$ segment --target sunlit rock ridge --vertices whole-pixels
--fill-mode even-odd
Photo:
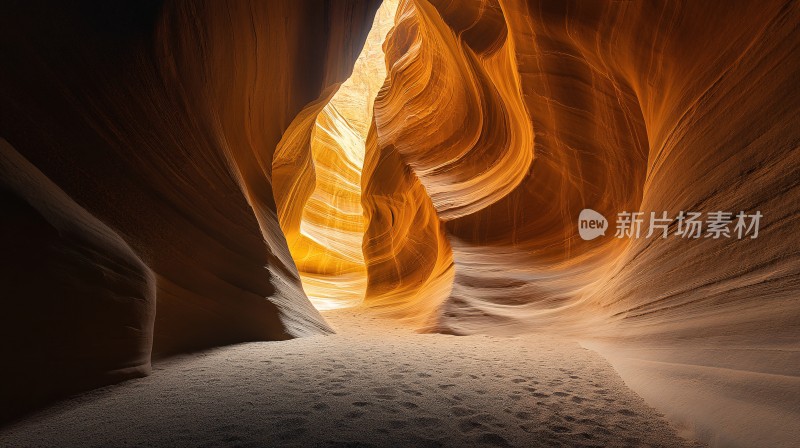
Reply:
[[[317,309],[331,309],[362,304],[367,285],[367,274],[362,251],[362,242],[366,226],[361,201],[361,179],[367,137],[371,122],[374,100],[386,76],[382,45],[387,32],[393,27],[397,4],[397,0],[386,0],[379,8],[361,53],[355,62],[352,74],[340,87],[315,118],[310,134],[308,130],[313,115],[299,117],[293,132],[287,132],[279,145],[273,164],[275,171],[286,176],[287,182],[299,185],[285,188],[281,192],[292,192],[298,189],[306,193],[276,195],[281,225],[301,278],[305,292]],[[303,159],[302,170],[293,161]],[[300,133],[304,138],[297,138],[295,133]]]

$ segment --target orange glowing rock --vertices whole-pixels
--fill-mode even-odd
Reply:
[[[2,71],[2,136],[77,203],[115,231],[158,277],[153,351],[160,354],[239,341],[279,339],[331,331],[317,310],[363,304],[427,330],[455,333],[553,331],[593,344],[660,410],[708,434],[726,434],[742,445],[782,445],[776,434],[797,421],[800,243],[796,237],[800,171],[797,50],[800,2],[776,0],[757,2],[609,2],[514,0],[405,0],[384,2],[361,51],[375,2],[238,1],[227,3],[170,2],[125,43],[108,41],[69,14],[52,14],[54,43],[38,36],[40,13],[18,1],[19,14],[0,15],[3,48],[17,63]],[[588,207],[610,219],[622,211],[762,211],[765,223],[757,240],[614,239],[612,230],[590,241],[579,238],[577,218]],[[675,398],[691,400],[692,406],[675,406]],[[755,423],[738,425],[744,414]]]
[[[309,174],[296,177],[298,191],[303,192],[296,196],[278,196],[279,217],[307,296],[318,309],[330,309],[359,305],[363,300],[367,286],[367,273],[362,250],[362,245],[366,224],[361,204],[361,179],[368,131],[371,123],[374,98],[385,78],[385,65],[382,47],[384,37],[393,25],[397,1],[384,1],[375,16],[374,23],[361,53],[355,63],[351,77],[343,83],[317,116],[309,133],[311,114],[301,115],[285,135],[277,150],[274,171],[283,172],[293,167],[285,161],[307,150],[306,142],[310,142],[310,158],[304,159],[301,165]]]
[[[388,78],[375,103],[376,147],[368,150],[364,207],[369,220],[364,249],[370,280],[366,303],[402,309],[406,317],[432,312],[435,329],[452,333],[554,331],[594,341],[646,398],[673,417],[710,434],[725,434],[721,444],[785,444],[792,437],[780,436],[796,411],[798,373],[796,360],[800,306],[796,294],[800,265],[798,242],[789,229],[796,222],[800,172],[797,76],[800,66],[796,53],[800,5],[778,1],[728,4],[682,1],[656,3],[495,0],[464,2],[448,0],[402,1],[396,26],[386,44]],[[592,208],[612,220],[622,211],[665,211],[673,218],[680,211],[768,211],[772,225],[755,240],[616,239],[613,231],[587,242],[578,236],[577,218],[584,208]],[[447,297],[424,293],[426,275],[451,257],[451,284],[441,289]],[[720,396],[737,397],[736,408]],[[772,409],[759,407],[767,394]]]

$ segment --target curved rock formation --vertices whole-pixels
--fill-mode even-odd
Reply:
[[[391,68],[387,83],[376,101],[375,116],[380,150],[395,151],[425,187],[454,247],[457,274],[453,308],[479,308],[490,314],[502,314],[506,305],[517,305],[514,318],[526,326],[533,303],[541,304],[545,319],[556,305],[572,308],[579,301],[601,305],[610,319],[661,294],[669,281],[654,270],[653,279],[641,281],[608,270],[617,265],[630,276],[642,274],[638,261],[631,266],[630,259],[644,252],[669,259],[671,251],[687,256],[680,239],[623,241],[608,238],[586,242],[577,238],[577,214],[588,206],[609,217],[625,210],[666,210],[673,218],[681,210],[713,211],[714,207],[749,210],[770,206],[778,218],[787,211],[766,202],[778,192],[795,192],[796,185],[783,174],[793,174],[796,135],[785,130],[797,100],[783,98],[793,66],[785,61],[793,45],[796,5],[778,2],[754,12],[741,5],[709,24],[704,22],[717,8],[682,4],[592,7],[567,3],[477,2],[470,6],[442,2],[404,2],[386,54]],[[711,123],[729,110],[725,101],[736,101],[750,85],[771,84],[731,118],[770,117],[748,125],[745,121],[719,126],[714,140],[698,114]],[[769,171],[770,187],[725,194],[724,182],[746,183],[768,159],[785,161],[784,168]],[[536,145],[531,163],[518,159],[505,177],[484,175],[510,157],[529,152],[508,142],[525,129]],[[700,253],[742,249],[738,245],[757,243],[702,239],[693,249]],[[647,284],[652,292],[618,293],[638,284]],[[684,273],[672,278],[691,278],[698,267],[683,263]],[[706,44],[686,53],[687,35]],[[618,291],[610,302],[600,285]],[[718,263],[709,266],[708,276],[726,268]],[[449,319],[453,325],[469,327],[468,319]],[[484,166],[484,173],[464,178],[476,166]],[[613,36],[602,24],[615,23]],[[665,16],[681,23],[667,27]],[[515,266],[512,273],[493,265]],[[739,14],[747,17],[747,26],[740,25]],[[753,55],[757,49],[771,57]],[[787,248],[773,245],[780,254]]]
[[[642,390],[646,398],[705,438],[715,438],[720,444],[785,443],[787,420],[796,417],[798,362],[800,304],[796,297],[800,250],[789,229],[798,215],[799,129],[795,124],[800,98],[795,81],[800,8],[796,2],[720,5],[679,2],[660,4],[494,1],[471,2],[404,1],[387,51],[388,79],[375,107],[379,154],[399,159],[393,172],[409,167],[429,195],[452,248],[456,274],[450,295],[439,310],[437,329],[450,332],[518,332],[545,328],[586,338],[615,361],[625,376],[622,359],[636,358],[635,368],[653,383],[681,393],[673,396]],[[578,237],[577,216],[583,208],[591,208],[612,219],[622,211],[667,212],[673,219],[681,211],[761,211],[765,216],[758,239],[618,239],[610,236],[586,242]],[[419,265],[436,263],[436,238],[422,234],[430,251],[414,258]],[[382,189],[405,191],[402,181],[386,175]],[[739,424],[744,415],[757,421],[761,431]],[[388,246],[371,258],[390,259],[395,249]],[[393,217],[411,213],[394,207]],[[694,385],[684,379],[704,378]]]
[[[386,86],[376,101],[375,116],[380,146],[393,146],[421,179],[440,217],[447,220],[471,214],[508,195],[527,174],[533,155],[533,134],[527,120],[513,65],[513,55],[505,40],[496,36],[500,31],[486,34],[486,38],[501,40],[479,48],[484,54],[462,44],[428,3],[406,1],[398,16],[397,25],[387,45],[387,62],[391,67]],[[486,13],[478,20],[497,21],[497,14]],[[484,8],[482,4],[475,3],[459,9]]]
[[[363,213],[360,202],[360,181],[364,154],[347,150],[364,146],[364,139],[336,106],[337,94],[317,117],[311,141],[311,151],[315,176],[315,187],[300,210],[301,219],[294,238],[288,241],[290,250],[301,277],[304,290],[317,309],[329,309],[344,306],[354,306],[361,303],[366,285],[366,274],[361,246],[364,230]]]
[[[521,305],[537,294],[549,308],[582,286],[572,270],[586,271],[587,262],[575,263],[573,270],[552,267],[567,260],[608,258],[594,250],[603,245],[619,245],[613,241],[604,243],[576,241],[575,215],[588,204],[605,214],[635,206],[641,195],[645,169],[645,131],[641,118],[624,112],[639,110],[630,89],[599,76],[592,78],[590,66],[572,62],[588,82],[584,92],[577,93],[567,85],[571,78],[542,86],[537,82],[543,63],[525,55],[535,38],[512,32],[526,26],[507,19],[500,4],[491,2],[457,5],[449,3],[404,2],[391,38],[387,42],[387,63],[391,67],[387,82],[376,101],[375,114],[379,146],[383,152],[395,152],[402,163],[392,170],[403,171],[402,164],[407,164],[419,178],[440,219],[447,222],[449,238],[457,251],[455,288],[442,327],[450,331],[475,331],[470,313],[493,318],[476,320],[489,324],[517,320],[526,325],[525,308],[506,305]],[[440,255],[416,256],[412,264],[437,263],[449,248]],[[434,249],[441,235],[424,244]],[[616,179],[616,172],[628,172],[628,179]],[[561,69],[564,61],[554,58],[552,65]],[[589,112],[577,107],[585,103]],[[399,191],[406,189],[397,181]]]
[[[79,204],[117,231],[158,275],[158,311],[155,324],[154,351],[159,354],[245,340],[277,339],[331,331],[304,295],[278,222],[272,188],[272,155],[285,128],[306,105],[330,93],[347,77],[365,39],[378,2],[343,2],[285,1],[264,3],[243,1],[226,3],[171,2],[165,5],[135,2],[112,5],[53,6],[44,10],[22,4],[5,5],[1,21],[3,50],[10,62],[0,72],[3,91],[1,134]]]
[[[36,6],[15,2],[0,7],[0,46],[6,61],[0,69],[0,133],[42,173],[35,182],[14,184],[5,203],[5,223],[19,232],[2,258],[14,265],[3,271],[4,308],[4,346],[11,343],[7,359],[27,367],[4,373],[2,394],[10,412],[20,412],[60,394],[148,372],[151,343],[154,356],[241,341],[282,339],[332,331],[305,297],[277,218],[272,186],[272,157],[284,129],[308,104],[331,95],[350,72],[378,5],[378,1],[330,2],[306,1],[250,2],[242,0],[227,3],[141,2]],[[52,193],[53,185],[42,187],[47,177],[65,193]],[[152,322],[154,297],[157,303],[154,328]],[[34,304],[53,308],[34,312]],[[78,241],[61,241],[65,233]]]
[[[3,286],[3,311],[0,315],[0,345],[5,365],[0,392],[0,422],[63,394],[148,374],[151,366],[150,358],[155,307],[155,279],[151,271],[116,233],[79,206],[20,155],[4,140],[0,139],[0,196],[3,207],[0,223],[0,250],[3,256],[0,266],[0,282]]]
[[[283,338],[331,331],[300,288],[322,307],[364,303],[429,330],[454,333],[553,331],[579,338],[608,357],[642,396],[704,439],[723,445],[787,445],[800,400],[799,245],[792,232],[800,204],[800,93],[797,85],[800,6],[797,1],[735,2],[611,2],[491,0],[401,0],[396,15],[379,13],[380,35],[394,23],[383,46],[365,33],[377,8],[376,2],[302,1],[242,2],[61,8],[44,11],[22,4],[6,5],[0,17],[0,42],[9,63],[0,68],[0,134],[77,203],[114,230],[157,275],[157,311],[153,341],[157,354],[246,340]],[[758,239],[676,237],[677,219],[669,223],[670,238],[580,238],[576,219],[588,207],[613,220],[621,212],[740,212],[764,214]],[[340,88],[355,63],[354,76]]]
[[[281,225],[302,280],[305,293],[319,310],[359,305],[363,300],[367,284],[367,275],[362,251],[365,223],[361,202],[361,181],[367,135],[371,121],[374,98],[385,77],[385,67],[382,46],[386,34],[393,25],[397,1],[387,0],[379,8],[363,48],[354,65],[352,74],[321,109],[322,102],[316,102],[305,109],[289,127],[277,149],[273,164],[273,175],[280,178],[280,188],[275,191]]]
[[[368,223],[363,244],[368,277],[365,305],[429,328],[435,324],[431,320],[443,301],[450,292],[453,275],[451,249],[435,210],[420,181],[404,163],[399,154],[392,146],[380,148],[374,126],[370,131],[366,144],[367,152],[363,174],[363,201],[365,217]]]

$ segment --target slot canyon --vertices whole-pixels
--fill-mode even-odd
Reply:
[[[0,5],[0,194],[2,201],[0,344],[4,361],[0,382],[0,447],[217,446],[795,447],[800,439],[800,31],[799,1],[366,0],[80,1],[74,3],[9,1]]]

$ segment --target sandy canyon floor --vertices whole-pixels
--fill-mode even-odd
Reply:
[[[247,343],[176,357],[157,363],[151,376],[93,391],[63,402],[0,431],[0,445],[25,447],[188,446],[228,446],[251,447],[282,446],[356,447],[378,446],[453,447],[481,446],[658,447],[699,446],[680,438],[664,419],[629,389],[601,356],[570,341],[543,335],[528,335],[514,338],[418,334],[390,322],[373,319],[346,310],[324,313],[339,333],[333,336],[303,338],[289,341]]]

